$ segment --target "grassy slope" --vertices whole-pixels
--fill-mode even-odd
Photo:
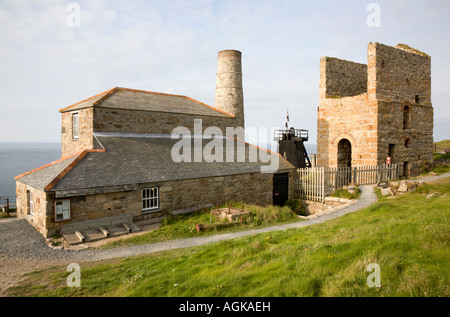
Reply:
[[[450,148],[450,139],[446,139],[448,140],[444,140],[437,142],[435,142],[436,146],[440,148]]]
[[[439,184],[422,186],[416,193],[400,196],[396,199],[380,198],[379,202],[368,208],[322,224],[299,229],[264,234],[188,249],[97,263],[81,264],[81,288],[67,288],[65,282],[68,274],[63,266],[29,274],[21,286],[11,290],[11,295],[65,296],[450,296],[449,283],[449,243],[450,177]],[[381,268],[381,288],[369,288],[365,282],[369,274],[366,270],[369,263],[378,263]],[[438,191],[448,195],[426,199],[426,194],[431,191]]]

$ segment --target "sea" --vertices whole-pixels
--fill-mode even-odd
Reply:
[[[15,204],[16,200],[16,186],[14,177],[26,172],[55,161],[61,158],[61,143],[4,143],[0,142],[0,206],[6,203],[5,198],[9,198],[11,204]],[[316,153],[316,145],[306,143],[305,146],[307,150],[308,154]],[[277,151],[275,149],[271,149],[271,145],[263,146],[261,147]]]
[[[10,199],[10,204],[15,204],[16,200],[16,186],[14,177],[31,170],[57,160],[61,158],[61,143],[4,143],[0,142],[0,205],[5,204],[5,199],[6,197]]]

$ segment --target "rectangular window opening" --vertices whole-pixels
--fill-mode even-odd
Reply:
[[[27,208],[28,206],[27,214],[32,215],[33,215],[33,193],[29,190],[27,190],[27,203],[28,201]]]
[[[73,139],[78,139],[79,137],[79,117],[78,113],[73,113],[72,116],[72,135]]]
[[[159,209],[159,188],[157,187],[154,187],[150,188],[146,188],[142,189],[142,211],[144,212]]]
[[[55,201],[55,221],[63,221],[70,220],[71,216],[70,207],[70,200],[59,200]]]

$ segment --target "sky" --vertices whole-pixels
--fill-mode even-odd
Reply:
[[[213,106],[216,80],[217,54],[220,50],[235,49],[242,52],[245,117],[247,127],[284,128],[288,109],[291,127],[309,130],[311,144],[316,142],[317,110],[319,99],[319,64],[321,56],[329,56],[367,64],[367,46],[371,41],[393,46],[399,43],[405,43],[432,56],[432,101],[434,109],[434,141],[450,139],[450,109],[449,105],[450,51],[450,0],[413,1],[409,0],[374,1],[222,0],[168,0],[164,1],[110,0],[67,1],[63,0],[0,0],[0,142],[60,142],[60,109],[114,87],[121,87],[184,95]]]

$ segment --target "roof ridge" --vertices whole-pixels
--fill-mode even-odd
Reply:
[[[117,89],[117,87],[110,89],[107,90],[90,97],[89,97],[85,99],[75,103],[71,105],[60,109],[59,112],[62,112],[67,110],[79,104],[87,101],[91,99],[99,96],[105,93],[108,93],[115,89]]]
[[[205,106],[217,111],[230,116],[231,117],[235,117],[235,115],[229,113],[209,105],[199,101],[193,98],[183,95],[165,93],[150,91],[144,90],[119,87],[114,88],[118,90],[120,89],[128,91],[139,92],[151,94],[163,95],[170,96],[185,98],[192,101],[204,106]]]
[[[233,118],[236,116],[234,115],[222,110],[204,103],[197,100],[193,98],[183,95],[164,93],[144,90],[136,89],[121,87],[115,87],[90,97],[59,110],[59,112],[63,112],[67,111],[71,108],[89,100],[104,94],[104,96],[93,102],[93,106],[97,106],[114,94],[116,92],[120,90],[144,93],[158,95],[168,96],[184,98],[211,109],[229,116]]]

